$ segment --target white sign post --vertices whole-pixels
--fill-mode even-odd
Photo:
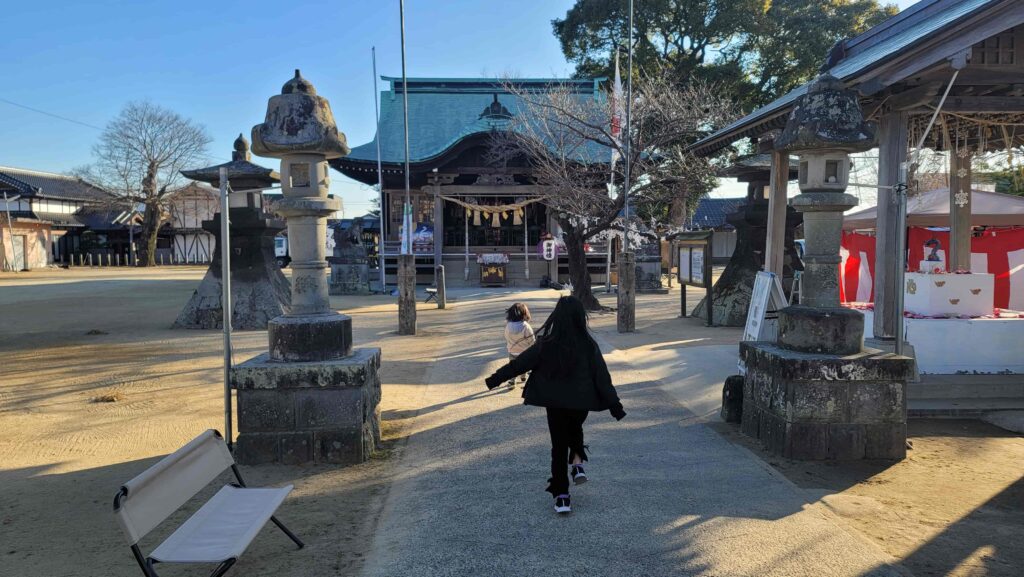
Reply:
[[[780,280],[773,272],[757,272],[747,316],[742,341],[773,341],[777,338],[778,326],[778,311],[788,305]],[[740,360],[738,365],[740,374],[745,374],[745,368]]]

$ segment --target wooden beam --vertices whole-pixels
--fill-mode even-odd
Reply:
[[[946,101],[943,107],[944,111],[963,113],[1007,113],[1024,112],[1024,96],[950,96]],[[931,104],[936,107],[939,103],[935,101]]]
[[[968,149],[968,154],[962,158],[954,151],[950,151],[950,185],[949,189],[950,213],[950,243],[948,261],[950,271],[971,270],[971,215],[972,179],[971,166],[972,152]]]
[[[784,242],[786,233],[786,209],[788,205],[789,156],[787,152],[771,151],[771,180],[769,198],[769,207],[764,271],[775,273],[781,280],[783,273],[783,258],[785,250]]]
[[[929,82],[929,83],[895,94],[888,98],[886,104],[893,110],[902,110],[916,108],[932,102],[938,95],[943,86],[938,82]]]

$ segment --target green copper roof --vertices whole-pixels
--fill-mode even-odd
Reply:
[[[520,99],[503,88],[503,79],[469,78],[408,78],[410,162],[417,163],[436,158],[465,137],[507,127],[507,114],[516,115],[520,108]],[[390,83],[390,89],[381,93],[380,131],[373,141],[353,148],[350,154],[338,161],[352,161],[377,162],[376,138],[380,138],[382,163],[404,164],[403,106],[402,79],[385,76],[381,78]],[[601,88],[605,78],[589,79],[516,79],[511,81],[525,90],[547,90],[553,85],[570,85],[585,98],[605,98]]]

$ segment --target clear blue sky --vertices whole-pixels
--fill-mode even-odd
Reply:
[[[203,124],[214,139],[209,150],[217,163],[229,158],[232,140],[263,120],[267,101],[298,68],[331,103],[337,123],[353,146],[368,142],[375,132],[370,47],[377,46],[378,74],[400,76],[398,1],[271,2],[267,0],[145,1],[102,0],[16,3],[4,7],[4,31],[0,38],[0,54],[5,55],[0,98],[101,128],[129,101],[147,99]],[[552,33],[550,20],[563,16],[574,0],[432,0],[406,0],[407,64],[409,76],[496,76],[508,73],[525,76],[563,76],[572,73]],[[91,148],[100,131],[0,102],[0,164],[62,173],[91,161]],[[366,212],[371,191],[335,172],[331,191],[344,197],[348,217]],[[258,159],[262,164],[277,167],[271,159]],[[899,0],[901,9],[914,2]]]

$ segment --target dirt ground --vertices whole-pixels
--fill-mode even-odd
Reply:
[[[169,327],[204,273],[205,267],[178,267],[152,270],[100,269],[59,270],[0,275],[0,556],[0,576],[27,577],[134,575],[139,572],[112,517],[112,499],[120,485],[209,427],[224,430],[221,332],[173,330]],[[243,474],[251,485],[296,485],[278,516],[308,544],[297,553],[278,531],[264,531],[233,571],[245,575],[350,575],[357,572],[388,484],[389,454],[400,446],[402,419],[385,422],[385,446],[378,458],[354,467],[244,467]],[[369,297],[333,303],[353,317],[356,346],[380,346],[387,339],[382,410],[412,414],[423,402],[416,386],[421,383],[437,340],[395,336],[391,299]],[[234,358],[244,360],[266,349],[266,332],[236,332]],[[156,531],[143,542],[158,543],[172,527]],[[188,568],[167,567],[161,575],[188,575]],[[188,508],[177,515],[179,523],[192,511]]]
[[[170,325],[205,271],[200,266],[148,270],[104,269],[54,270],[0,276],[0,575],[24,577],[136,575],[137,569],[111,515],[111,499],[121,484],[207,428],[223,428],[221,337],[219,332],[171,330]],[[808,503],[823,502],[841,521],[873,541],[917,575],[1019,576],[1024,565],[1024,438],[975,421],[914,421],[910,428],[914,449],[901,463],[801,463],[772,458],[706,410],[682,418],[702,420],[729,439],[751,450],[808,493]],[[253,485],[295,484],[295,488],[279,517],[306,540],[308,547],[297,553],[277,531],[263,531],[234,571],[241,575],[357,575],[393,474],[393,455],[403,449],[402,440],[417,426],[416,415],[431,403],[423,383],[448,326],[432,306],[421,308],[419,337],[399,337],[394,333],[396,306],[390,297],[333,298],[332,305],[353,316],[356,346],[383,346],[385,359],[382,369],[385,446],[376,459],[353,467],[246,467],[242,471]],[[638,362],[670,342],[693,354],[688,347],[727,345],[738,338],[738,330],[703,328],[698,320],[677,320],[678,292],[663,296],[640,296],[635,335],[616,335],[614,313],[593,317],[593,328]],[[266,349],[266,332],[236,333],[235,358],[242,361]],[[195,568],[172,568],[161,574],[185,575]],[[169,526],[146,539],[158,543]],[[703,396],[715,394],[712,382]]]

